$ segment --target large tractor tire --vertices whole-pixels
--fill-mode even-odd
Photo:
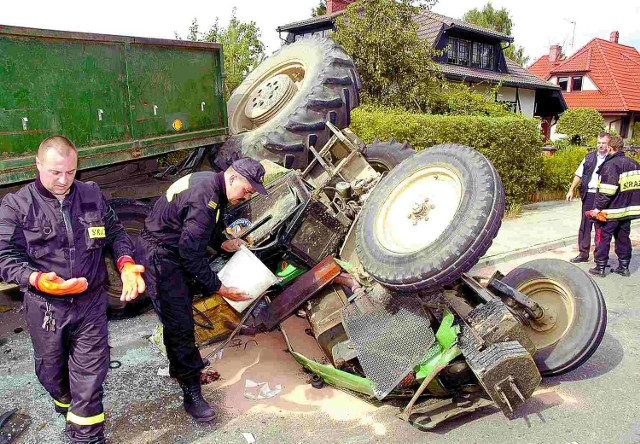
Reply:
[[[408,142],[400,144],[393,137],[387,142],[382,142],[376,138],[372,144],[366,145],[363,154],[366,159],[373,168],[378,172],[383,174],[387,173],[406,159],[414,155],[415,151]]]
[[[581,269],[565,261],[554,259],[540,259],[525,263],[507,274],[501,281],[531,298],[545,309],[545,315],[551,315],[554,321],[549,329],[542,329],[533,325],[525,327],[528,335],[538,349],[534,359],[543,377],[563,374],[579,367],[596,351],[605,333],[607,321],[606,305],[602,292],[594,281]]]
[[[384,286],[400,292],[431,291],[451,283],[475,265],[480,257],[487,251],[501,224],[505,206],[503,187],[498,173],[485,156],[473,149],[465,146],[448,144],[432,147],[415,154],[390,171],[367,199],[361,212],[356,230],[356,252],[365,270]]]
[[[121,317],[135,314],[148,305],[148,297],[144,294],[140,294],[134,301],[128,302],[119,301],[122,290],[122,283],[120,279],[120,274],[116,268],[110,251],[105,251],[105,261],[109,280],[107,289],[110,317]],[[110,205],[116,213],[119,220],[123,225],[130,238],[135,244],[137,237],[144,227],[144,221],[151,209],[149,205],[143,203],[132,199],[119,199],[110,200]]]
[[[329,139],[332,133],[326,124],[327,120],[340,129],[350,126],[350,111],[359,105],[359,93],[361,82],[353,62],[344,49],[327,37],[311,36],[284,46],[254,69],[233,92],[227,104],[230,131],[232,136],[220,150],[216,164],[222,168],[240,156],[250,156],[259,160],[267,159],[290,168],[305,168],[309,160],[309,145],[319,150]]]

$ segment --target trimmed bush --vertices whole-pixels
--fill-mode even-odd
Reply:
[[[575,108],[566,110],[559,118],[557,126],[557,132],[568,135],[573,143],[578,144],[584,144],[589,138],[596,137],[599,132],[604,131],[605,125],[604,117],[596,110],[591,108]]]
[[[542,138],[536,121],[513,114],[507,117],[451,116],[415,114],[396,109],[362,106],[352,112],[351,128],[365,143],[370,143],[375,138],[386,140],[393,137],[399,141],[407,140],[417,150],[443,143],[458,143],[472,147],[483,153],[493,164],[499,173],[503,182],[508,205],[524,202],[529,194],[535,191],[538,185],[542,168],[542,157],[540,153]]]
[[[544,191],[567,191],[572,181],[577,168],[587,152],[587,148],[576,146],[571,146],[559,150],[552,156],[547,156],[543,157],[543,165],[540,183],[540,189]]]

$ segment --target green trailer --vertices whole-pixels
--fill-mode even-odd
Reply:
[[[221,44],[56,31],[0,25],[0,198],[36,178],[35,153],[42,139],[55,134],[65,135],[79,147],[79,179],[96,181],[131,235],[138,233],[154,199],[162,193],[178,175],[202,166],[208,154],[215,152],[229,137],[223,86],[223,57]],[[112,261],[107,260],[113,286],[109,291],[112,308],[125,308],[119,301],[120,283]],[[187,168],[172,168],[171,161],[177,162],[186,159]],[[0,281],[0,290],[10,287]]]
[[[173,151],[213,145],[224,141],[228,133],[222,76],[222,49],[220,44],[55,31],[5,26],[0,26],[0,159],[0,184],[2,188],[35,178],[34,154],[41,140],[51,135],[62,134],[70,138],[79,148],[79,170],[83,171],[162,155]]]

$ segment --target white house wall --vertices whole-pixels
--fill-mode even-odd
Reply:
[[[596,85],[587,75],[583,75],[582,87],[581,91],[599,91],[599,89]],[[548,79],[549,83],[550,82],[557,85],[558,83],[558,76],[553,76]],[[563,77],[578,77],[576,76],[560,76]],[[571,83],[570,81],[568,87],[571,88]]]
[[[518,95],[522,114],[526,117],[533,118],[535,106],[535,90],[518,88]],[[510,87],[501,87],[498,91],[498,95],[497,100],[502,101],[507,101],[512,102],[516,100],[516,88]],[[486,94],[494,87],[484,84],[476,84],[474,85],[475,90],[482,94]]]

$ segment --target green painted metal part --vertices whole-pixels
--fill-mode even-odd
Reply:
[[[437,343],[427,352],[426,358],[422,363],[415,367],[417,381],[422,381],[426,378],[430,377],[439,368],[447,364],[462,353],[456,343],[459,332],[459,326],[453,325],[454,317],[452,313],[446,311],[440,326],[436,334]]]
[[[365,378],[337,369],[332,366],[320,364],[315,361],[309,359],[299,353],[292,350],[290,351],[298,363],[321,377],[327,383],[335,387],[347,389],[373,397],[374,395],[370,381]]]
[[[278,271],[274,274],[279,278],[280,281],[278,285],[282,286],[287,284],[297,277],[305,273],[307,270],[303,268],[295,266],[289,263],[286,263],[286,267],[282,268],[283,263],[281,262],[278,267]]]
[[[41,140],[51,135],[60,134],[67,136],[80,148],[80,170],[192,147],[204,146],[224,139],[228,132],[222,78],[222,48],[219,44],[52,31],[0,25],[0,159],[0,185],[18,182],[36,177],[33,156]]]

